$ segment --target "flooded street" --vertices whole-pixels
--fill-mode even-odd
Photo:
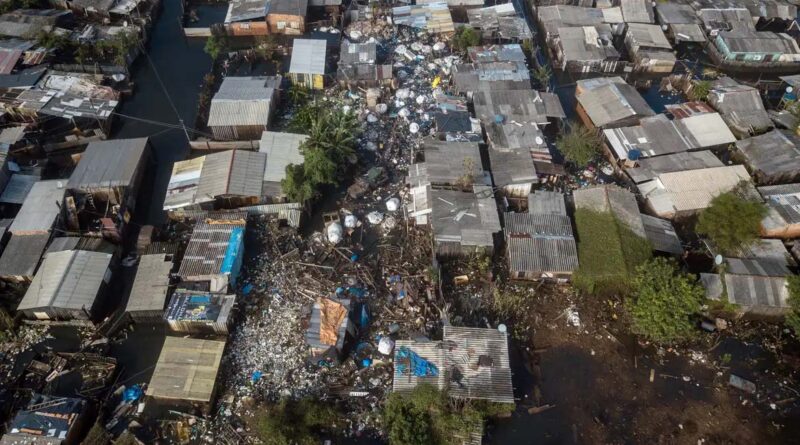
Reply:
[[[173,162],[185,159],[189,153],[188,142],[183,130],[170,126],[180,126],[181,120],[189,129],[193,128],[196,116],[198,95],[203,77],[211,71],[211,58],[203,51],[205,40],[186,40],[180,27],[182,12],[180,0],[163,0],[161,13],[153,27],[146,53],[138,58],[131,71],[134,88],[134,94],[123,101],[112,137],[119,138],[149,137],[154,150],[153,159],[155,168],[151,170],[143,182],[140,201],[145,203],[146,212],[138,212],[136,218],[140,224],[155,224],[163,221],[162,205]],[[200,20],[212,22],[218,20],[220,11],[224,17],[225,5],[201,8]]]

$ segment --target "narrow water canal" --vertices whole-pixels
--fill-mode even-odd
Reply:
[[[134,94],[123,101],[112,138],[150,137],[154,150],[153,157],[155,168],[150,169],[150,176],[143,181],[145,185],[141,191],[143,212],[139,212],[136,218],[140,224],[160,223],[163,217],[162,205],[173,162],[185,159],[189,152],[188,140],[182,130],[166,126],[180,125],[180,119],[190,128],[194,126],[198,96],[203,77],[211,70],[211,59],[204,51],[204,40],[185,40],[181,27],[182,9],[180,0],[163,0],[162,9],[151,32],[151,38],[147,46],[147,54],[141,54],[130,72],[134,83]],[[217,16],[220,9],[224,12],[225,5],[203,8],[200,18]]]

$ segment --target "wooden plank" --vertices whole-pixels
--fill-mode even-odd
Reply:
[[[234,141],[218,141],[200,140],[190,141],[190,146],[192,150],[218,150],[241,149],[258,151],[260,141],[256,140]]]

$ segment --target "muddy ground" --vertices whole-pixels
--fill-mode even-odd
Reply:
[[[698,330],[698,339],[690,345],[674,349],[660,349],[613,332],[627,332],[621,308],[612,301],[576,297],[570,287],[540,287],[527,300],[527,317],[515,321],[518,326],[527,323],[533,329],[523,333],[509,326],[517,338],[512,354],[515,384],[520,402],[516,413],[509,419],[498,420],[490,427],[488,444],[765,444],[798,443],[798,408],[795,372],[777,338],[787,336],[776,326],[735,323],[725,332],[710,334]],[[728,379],[733,372],[758,384],[758,392],[753,395],[728,386]],[[570,324],[565,310],[573,304],[580,318],[580,328]]]

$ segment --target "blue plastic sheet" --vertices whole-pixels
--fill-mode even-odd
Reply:
[[[360,323],[359,323],[362,328],[365,327],[369,324],[369,317],[366,304],[365,303],[362,307],[360,319]]]
[[[439,371],[437,367],[417,354],[413,351],[406,347],[401,347],[397,350],[395,362],[395,372],[399,375],[405,375],[412,373],[418,377],[439,376]]]
[[[262,372],[257,370],[252,373],[251,378],[252,382],[255,383],[259,381],[263,375],[263,373]]]
[[[246,296],[247,295],[252,291],[253,287],[253,285],[249,283],[248,283],[244,285],[242,289],[242,294]]]
[[[142,395],[142,391],[141,386],[137,384],[132,386],[124,391],[123,395],[123,399],[125,402],[134,401],[138,400]]]

